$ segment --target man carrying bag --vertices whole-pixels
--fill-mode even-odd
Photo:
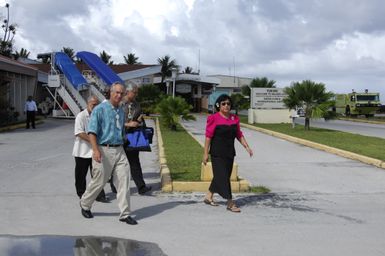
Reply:
[[[131,174],[140,195],[142,195],[151,190],[152,188],[151,186],[147,186],[144,180],[140,161],[139,156],[139,151],[151,151],[151,148],[145,131],[146,131],[145,123],[141,111],[140,104],[136,100],[138,92],[138,87],[130,83],[127,88],[127,93],[125,97],[125,104],[124,109],[126,117],[125,130],[126,128],[126,137],[127,141],[125,147],[125,151],[129,162]]]

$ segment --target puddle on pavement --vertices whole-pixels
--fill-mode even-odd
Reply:
[[[83,237],[61,236],[0,236],[0,255],[5,256],[67,256],[71,255],[78,256],[123,256],[127,255],[138,256],[150,256],[157,255],[162,256],[166,255],[162,251],[157,244],[132,240],[107,237]]]

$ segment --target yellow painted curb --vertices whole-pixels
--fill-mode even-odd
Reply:
[[[302,139],[291,136],[277,132],[276,132],[251,125],[247,124],[241,123],[241,126],[261,132],[266,134],[299,144],[318,149],[347,158],[355,160],[381,168],[385,169],[385,163],[381,160],[361,155],[351,152],[335,148],[321,144]]]
[[[156,127],[156,131],[158,140],[158,150],[160,166],[161,187],[162,192],[172,192],[172,182],[170,173],[169,169],[167,165],[166,157],[165,156],[163,142],[160,127],[159,119],[155,118]]]
[[[181,181],[173,181],[172,183],[173,191],[182,192],[207,192],[211,183],[211,181],[191,181],[187,182]],[[246,192],[250,191],[249,190],[250,184],[247,180],[242,180],[238,181],[231,181],[231,188],[233,193]]]

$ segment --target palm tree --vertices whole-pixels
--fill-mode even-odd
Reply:
[[[303,80],[305,81],[292,83],[291,87],[287,87],[283,90],[288,96],[283,99],[284,104],[290,109],[303,108],[305,111],[305,130],[310,130],[310,118],[318,118],[322,117],[327,114],[329,108],[333,106],[334,102],[332,99],[334,95],[332,92],[327,92],[324,83],[316,83],[310,80]]]
[[[164,81],[166,77],[170,77],[172,73],[172,68],[176,68],[177,66],[176,61],[175,59],[171,60],[171,57],[168,55],[165,56],[161,58],[158,58],[158,63],[162,66],[161,69],[161,90],[165,92],[166,88]]]
[[[18,60],[20,58],[28,58],[30,53],[30,52],[23,48],[21,48],[20,52],[16,51],[14,55],[15,60]]]
[[[275,88],[275,85],[276,81],[272,80],[270,80],[266,77],[259,78],[257,77],[253,79],[250,84],[250,87],[263,88]]]
[[[64,48],[60,51],[63,52],[74,62],[75,60],[75,53],[73,49],[69,47],[62,47]]]
[[[13,39],[16,33],[16,29],[17,25],[15,24],[10,24],[9,13],[9,8],[10,6],[7,2],[5,6],[7,10],[7,18],[3,20],[2,30],[3,29],[4,30],[4,34],[2,39],[0,39],[0,55],[11,57],[13,49]]]
[[[130,65],[134,65],[141,64],[141,62],[138,62],[139,57],[137,57],[136,58],[135,53],[131,53],[127,54],[127,56],[124,56],[125,63]]]
[[[113,63],[114,62],[109,59],[111,59],[111,55],[110,55],[106,52],[103,50],[100,54],[99,56],[103,62],[107,64],[108,65],[112,65]]]
[[[187,103],[184,98],[178,96],[174,98],[172,96],[168,96],[163,98],[157,106],[157,110],[161,115],[165,123],[172,131],[176,131],[178,124],[181,118],[184,120],[196,120],[194,116],[189,113],[192,108],[192,106]]]
[[[277,87],[275,85],[276,81],[272,80],[270,80],[266,77],[261,77],[263,78],[256,77],[251,81],[250,86],[244,85],[246,86],[242,86],[241,90],[242,94],[246,96],[250,96],[251,89],[250,88],[250,87],[259,88],[273,88]]]
[[[184,71],[184,73],[189,74],[191,74],[193,70],[192,67],[187,66]]]

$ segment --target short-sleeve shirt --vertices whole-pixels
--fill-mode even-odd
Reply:
[[[214,156],[231,157],[235,157],[235,151],[234,142],[235,138],[240,139],[244,136],[243,135],[240,129],[240,124],[238,116],[230,114],[228,118],[224,117],[218,112],[207,117],[206,132],[206,137],[211,139],[210,150],[210,154]]]
[[[87,109],[81,111],[76,117],[75,121],[74,130],[75,139],[72,156],[76,157],[87,158],[91,158],[92,156],[92,148],[90,143],[84,140],[77,136],[78,135],[82,133],[88,133],[88,125],[90,118],[90,114],[89,114]]]
[[[122,107],[114,107],[109,101],[105,101],[95,107],[92,112],[88,128],[88,133],[92,133],[96,135],[97,139],[97,144],[101,145],[103,144],[122,145],[124,141],[123,139],[124,133],[124,127],[125,117]]]

